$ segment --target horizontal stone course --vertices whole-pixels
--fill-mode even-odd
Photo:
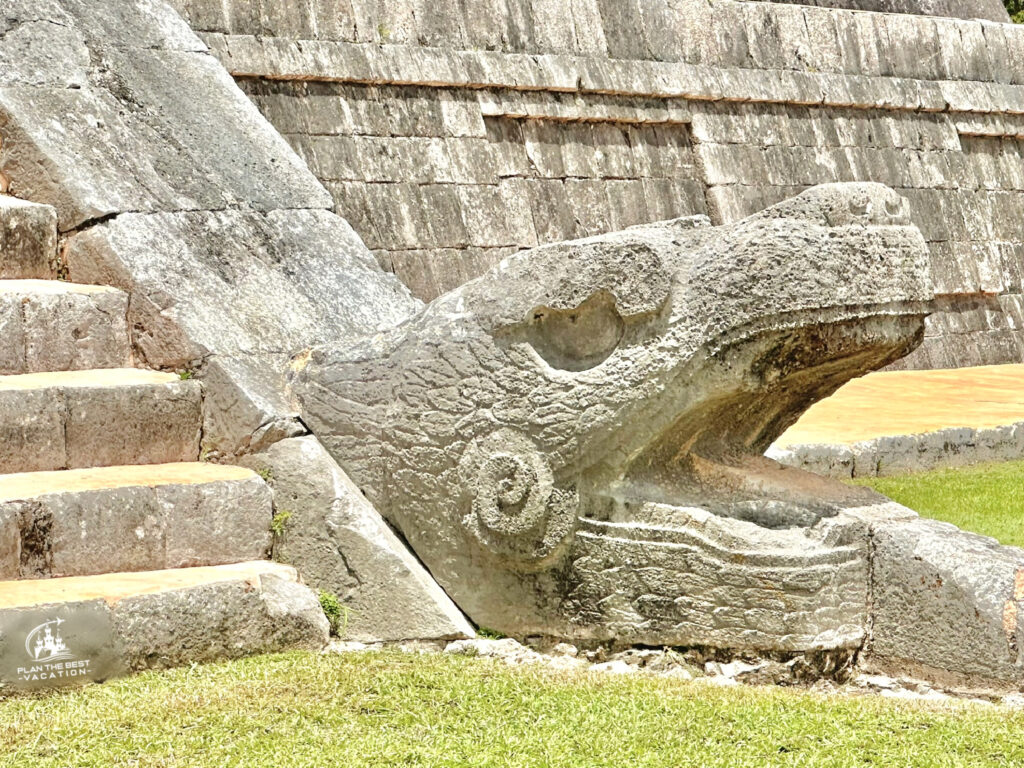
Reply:
[[[154,464],[198,460],[201,425],[201,393],[198,381],[181,381],[177,375],[127,369],[13,376],[0,376],[0,474],[128,464]]]
[[[90,285],[80,285],[44,280],[0,280],[0,375],[129,366],[132,360],[127,327],[128,295],[116,289]]]
[[[678,61],[724,67],[803,69],[843,73],[896,74],[906,77],[939,76],[970,80],[982,75],[998,82],[1020,81],[1024,35],[1009,24],[978,20],[865,13],[860,10],[765,3],[691,0],[670,3],[635,0],[576,0],[566,3],[532,0],[490,0],[469,4],[413,2],[370,2],[366,0],[335,0],[326,7],[313,6],[314,0],[263,2],[264,13],[253,13],[244,0],[177,0],[177,4],[196,29],[208,33],[288,38],[322,42],[336,41],[552,56],[574,54],[608,59]],[[988,0],[986,18],[1004,22],[1008,19],[996,0]],[[875,4],[869,10],[892,10],[887,5]],[[287,15],[287,25],[273,21]]]
[[[649,98],[675,98],[699,101],[728,101],[883,108],[897,110],[1024,114],[1024,77],[1016,83],[987,82],[981,79],[921,79],[918,74],[869,74],[861,70],[837,73],[769,68],[765,69],[640,60],[613,60],[576,56],[541,56],[386,45],[382,46],[337,42],[299,43],[285,39],[206,35],[212,50],[235,77],[349,83],[509,89],[515,91],[585,92]]]
[[[55,579],[42,582],[0,582],[0,660],[19,660],[0,669],[0,692],[46,687],[90,680],[101,681],[131,672],[297,648],[320,650],[328,641],[328,624],[313,592],[300,584],[294,567],[268,562],[245,562],[223,566]],[[28,635],[48,621],[52,630],[56,621],[57,632],[66,643],[71,662],[50,665],[63,674],[51,677],[40,674],[46,668],[23,662]]]
[[[839,478],[883,476],[905,474],[942,468],[966,466],[986,462],[1024,459],[1024,421],[993,428],[956,427],[922,434],[881,437],[848,445],[810,444],[772,448],[767,455],[785,464],[823,475]]]
[[[0,476],[0,551],[5,555],[0,564],[0,577],[8,579],[32,579],[221,564],[263,558],[270,546],[271,494],[265,483],[254,473],[239,468],[184,464],[126,467]]]

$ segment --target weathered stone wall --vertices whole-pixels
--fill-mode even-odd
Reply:
[[[982,19],[1003,22],[1007,21],[1007,11],[1001,0],[749,0],[753,1],[764,1],[877,12],[913,14],[968,19]]]
[[[261,3],[178,0],[178,4],[252,98],[332,192],[336,210],[349,220],[385,267],[397,273],[423,299],[458,286],[513,250],[646,221],[706,212],[718,223],[736,220],[816,183],[866,179],[886,183],[907,196],[931,246],[940,310],[929,322],[927,343],[903,365],[941,367],[1024,360],[1022,288],[1024,169],[1024,29],[1010,24],[760,2],[576,0],[570,3],[524,0],[410,2],[394,0],[265,0]],[[934,3],[884,9],[945,13]],[[969,4],[956,4],[962,16],[985,15]]]
[[[669,113],[664,104],[645,99],[594,96],[583,100],[546,93],[538,101],[513,90],[441,90],[433,87],[294,82],[241,79],[242,86],[316,172],[335,199],[336,210],[351,223],[385,268],[402,276],[415,293],[428,299],[459,285],[519,249],[612,231],[655,220],[706,212],[704,193],[693,151],[687,113]]]

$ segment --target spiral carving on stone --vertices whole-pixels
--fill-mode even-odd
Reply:
[[[558,552],[574,530],[578,498],[575,489],[566,490],[555,488],[549,462],[526,436],[512,429],[501,429],[485,437],[475,439],[466,450],[459,464],[460,478],[472,501],[470,510],[462,522],[489,551],[523,565],[540,566]]]

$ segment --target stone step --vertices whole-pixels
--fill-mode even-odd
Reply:
[[[131,355],[127,319],[128,295],[111,287],[67,283],[49,280],[0,280],[0,374],[8,374],[131,366]]]
[[[145,370],[118,368],[0,376],[0,473],[16,473],[135,464],[157,464],[198,460],[201,429],[201,387],[197,381],[182,381],[178,375]]]
[[[294,567],[257,560],[228,565],[30,581],[0,581],[0,694],[6,689],[41,688],[88,681],[98,681],[148,668],[164,667],[295,648],[321,649],[328,640],[328,625],[315,594],[300,583]]]
[[[57,214],[54,207],[27,202],[10,196],[0,195],[0,279],[12,279],[33,278],[52,279],[56,277],[55,263],[57,252]]]
[[[205,463],[174,463],[0,475],[0,579],[33,579],[222,564],[264,558],[271,543],[272,496],[268,485],[250,469]]]

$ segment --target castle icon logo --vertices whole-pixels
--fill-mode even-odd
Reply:
[[[60,632],[60,625],[64,623],[64,619],[56,618],[40,624],[28,633],[25,643],[26,651],[33,662],[46,663],[52,663],[75,658],[66,644]]]

